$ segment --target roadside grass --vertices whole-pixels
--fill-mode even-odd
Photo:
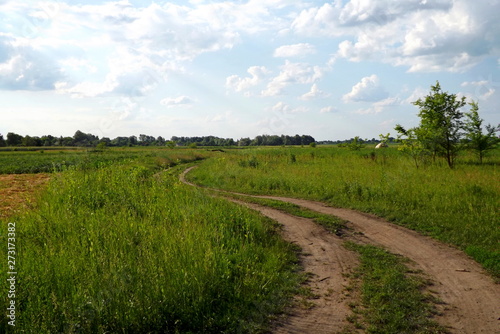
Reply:
[[[431,334],[450,333],[431,318],[438,312],[433,304],[437,302],[434,296],[425,293],[424,290],[428,283],[423,277],[410,270],[405,264],[409,260],[390,253],[381,248],[370,245],[362,245],[351,242],[346,242],[346,247],[359,253],[360,257],[360,265],[353,274],[353,283],[361,292],[361,304],[350,304],[354,314],[349,319],[358,328],[365,328],[367,333],[379,334],[426,333]]]
[[[16,299],[16,328],[26,333],[257,333],[264,331],[272,315],[281,312],[297,291],[301,279],[297,271],[295,248],[280,238],[274,223],[241,206],[208,196],[205,191],[182,185],[172,173],[157,173],[160,169],[155,156],[145,157],[100,165],[91,164],[74,166],[54,176],[34,209],[0,222],[5,229],[8,222],[16,222],[16,262],[18,267]],[[5,281],[7,277],[5,265],[0,267],[0,279]],[[8,317],[1,317],[0,327],[5,333]],[[0,307],[6,310],[8,299],[2,297]],[[6,247],[6,235],[1,233],[0,242]],[[190,160],[197,160],[195,153]]]
[[[497,212],[500,205],[499,169],[500,159],[500,148],[492,152],[483,165],[476,164],[474,156],[463,153],[455,169],[450,170],[444,162],[427,163],[417,169],[412,160],[392,147],[382,150],[365,149],[354,151],[336,147],[288,148],[257,148],[241,150],[227,150],[225,154],[204,161],[200,167],[187,174],[190,181],[204,186],[251,194],[280,195],[324,201],[333,206],[350,208],[372,213],[445,242],[459,247],[490,271],[496,279],[500,279],[500,217]]]

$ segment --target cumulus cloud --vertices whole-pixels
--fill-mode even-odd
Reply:
[[[193,2],[189,5],[180,5],[172,3],[158,4],[154,3],[144,6],[135,6],[127,1],[117,1],[98,4],[74,5],[62,2],[53,4],[44,3],[34,7],[30,4],[8,2],[0,13],[0,32],[13,37],[15,43],[20,43],[28,37],[30,48],[39,50],[49,46],[55,49],[52,60],[43,53],[26,48],[17,50],[18,58],[0,40],[0,68],[2,72],[1,86],[6,89],[53,89],[57,86],[58,92],[70,94],[76,97],[91,97],[118,94],[137,96],[143,94],[154,86],[143,81],[156,82],[163,81],[171,69],[181,67],[183,62],[190,61],[202,54],[232,48],[241,41],[241,33],[252,34],[268,29],[283,29],[287,20],[275,19],[274,12],[295,4],[285,1],[267,1],[253,0],[241,4],[226,2]],[[68,55],[64,48],[69,45],[78,45],[82,51],[78,56]],[[231,82],[239,89],[252,84],[254,79]],[[160,73],[162,80],[152,79],[150,73]],[[83,63],[88,67],[88,72],[81,71]],[[251,72],[256,75],[260,77],[259,73]]]
[[[388,97],[388,98],[372,103],[371,107],[364,109],[360,109],[355,112],[355,113],[360,114],[377,114],[382,112],[386,109],[392,106],[398,105],[401,103],[400,102],[399,98],[393,97]]]
[[[246,71],[252,76],[248,77],[242,78],[236,75],[233,75],[226,78],[226,88],[231,89],[237,92],[244,91],[252,87],[257,85],[266,77],[269,72],[264,66],[252,66]]]
[[[411,104],[419,99],[423,98],[427,95],[429,94],[429,90],[421,87],[418,87],[413,90],[413,91],[407,98],[402,101],[402,103]]]
[[[495,86],[500,87],[500,84],[492,82],[491,80],[481,80],[479,81],[464,82],[460,85],[463,87],[470,87],[474,88],[474,98],[472,99],[486,100],[493,96],[497,90],[493,87]]]
[[[315,99],[328,97],[330,95],[324,92],[319,89],[316,83],[315,82],[312,86],[310,91],[306,93],[299,97],[299,99],[304,100],[310,100]]]
[[[64,79],[64,75],[60,69],[57,63],[50,55],[54,54],[54,50],[48,47],[36,49],[28,45],[24,45],[21,43],[16,43],[16,39],[9,37],[0,35],[0,49],[2,53],[0,60],[0,89],[9,90],[52,90],[57,82]]]
[[[313,66],[302,63],[293,63],[287,60],[281,68],[280,74],[272,79],[268,84],[266,90],[262,91],[262,96],[274,96],[281,95],[286,87],[292,84],[309,84],[314,82],[321,78],[324,74],[324,70],[317,66]]]
[[[352,0],[344,3],[338,0],[323,5],[302,10],[291,25],[293,32],[301,36],[344,37],[343,41],[339,43],[338,50],[331,62],[338,58],[343,58],[353,61],[373,60],[407,67],[409,72],[435,72],[440,71],[463,72],[471,68],[488,56],[498,57],[500,53],[500,23],[497,18],[497,14],[500,10],[500,2],[494,1],[477,3],[464,0],[453,1],[449,0],[424,1],[418,0],[399,1],[395,0]]]
[[[290,114],[303,113],[309,111],[309,109],[305,107],[301,106],[295,108],[284,102],[277,102],[271,109],[272,112],[277,113],[286,114]]]
[[[274,52],[274,57],[282,57],[286,58],[297,57],[303,57],[307,55],[314,54],[316,53],[316,48],[312,45],[308,43],[301,43],[297,44],[280,46]]]
[[[342,99],[344,103],[355,102],[372,102],[381,100],[387,97],[387,92],[381,86],[379,82],[379,78],[374,74],[370,76],[362,78],[360,82],[353,86],[351,92],[343,95]]]
[[[181,106],[184,107],[189,107],[194,101],[193,99],[187,96],[177,96],[179,97],[171,98],[166,98],[161,100],[160,103],[168,108],[177,107]]]

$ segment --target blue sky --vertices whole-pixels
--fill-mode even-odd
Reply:
[[[391,132],[397,123],[410,127],[418,124],[417,109],[411,103],[429,92],[430,86],[438,80],[444,90],[478,101],[481,116],[488,123],[500,123],[500,0],[354,0],[334,1],[256,0],[222,1],[197,0],[168,2],[162,1],[12,1],[0,0],[0,133],[15,132],[22,135],[42,135],[71,136],[78,130],[109,138],[143,134],[163,137],[212,135],[237,139],[262,134],[308,134],[319,140],[350,138],[356,136],[370,138]]]

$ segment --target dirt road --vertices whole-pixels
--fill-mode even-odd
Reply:
[[[444,303],[442,314],[436,320],[449,329],[451,333],[470,334],[480,333],[493,334],[500,334],[500,285],[494,283],[493,279],[485,273],[481,267],[462,252],[428,237],[423,236],[413,231],[395,225],[375,216],[351,210],[331,207],[319,202],[282,197],[262,196],[253,196],[289,202],[318,212],[337,216],[350,222],[348,226],[361,233],[360,239],[364,242],[382,246],[393,253],[399,254],[414,261],[416,267],[426,273],[434,284],[431,288]],[[348,312],[341,287],[346,284],[342,274],[348,272],[356,263],[355,255],[341,247],[341,239],[329,233],[309,220],[285,214],[276,210],[252,204],[244,203],[282,224],[285,230],[285,238],[300,245],[304,252],[312,254],[304,259],[305,270],[314,273],[317,294],[324,297],[325,301],[318,301],[318,306],[308,311],[303,310],[291,317],[287,323],[276,333],[331,333],[341,330]],[[191,169],[187,169],[180,177],[183,182],[195,186],[185,180],[185,174]]]

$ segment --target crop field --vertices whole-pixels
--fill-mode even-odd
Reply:
[[[276,195],[321,201],[335,207],[350,208],[375,214],[459,248],[475,259],[496,279],[500,278],[499,179],[500,152],[496,149],[480,166],[465,152],[455,169],[430,161],[418,168],[394,147],[378,151],[367,149],[354,151],[332,146],[231,149],[213,151],[202,149],[116,148],[99,151],[2,151],[0,156],[0,193],[2,197],[0,245],[4,249],[13,244],[16,275],[14,295],[16,327],[24,333],[262,333],[293,304],[293,297],[304,292],[301,286],[306,279],[301,271],[297,246],[282,239],[280,225],[250,209],[216,196],[208,189],[192,187],[179,181],[179,175],[186,167],[197,165],[187,176],[188,181],[204,186],[250,194]],[[332,234],[340,234],[344,224],[327,216],[299,210],[296,206],[260,201],[264,205],[273,206],[294,215],[312,218],[328,227]],[[362,246],[350,246],[368,259],[373,251],[382,263],[397,261],[379,249]],[[376,325],[367,324],[365,328],[380,328],[371,332],[389,333],[401,331],[401,324],[390,324],[397,329],[390,331],[380,322]],[[11,277],[6,265],[0,267],[0,280],[4,282]],[[402,282],[407,268],[401,265],[401,273],[391,273],[393,280]],[[12,318],[1,317],[0,332],[5,332]],[[6,311],[12,298],[2,297],[0,307]],[[6,232],[13,225],[16,239],[12,243]],[[418,295],[423,283],[409,283]],[[429,316],[420,314],[417,320],[426,324]],[[447,332],[430,322],[436,333]],[[408,317],[397,310],[399,318]],[[364,275],[373,280],[369,270]]]

